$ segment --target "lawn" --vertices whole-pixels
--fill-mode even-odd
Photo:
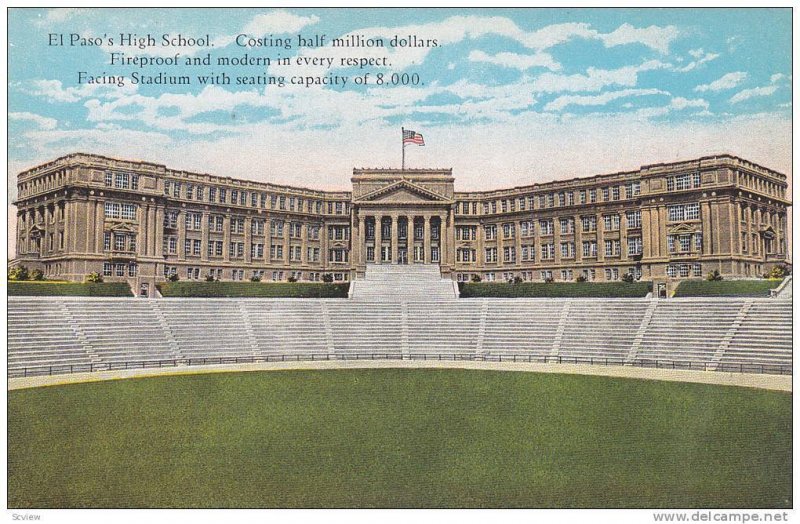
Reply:
[[[10,508],[81,507],[683,507],[791,507],[792,443],[791,394],[742,388],[587,376],[465,370],[383,370],[291,371],[213,374],[135,379],[9,391],[8,504]]]
[[[8,296],[83,296],[106,297],[132,297],[131,287],[126,283],[88,283],[66,282],[34,281],[8,281]]]
[[[164,297],[268,297],[305,298],[347,298],[349,288],[349,284],[318,283],[300,282],[295,283],[253,282],[173,282],[159,285],[159,290]]]
[[[769,280],[767,279],[761,279],[757,280],[741,280],[719,281],[689,280],[681,282],[677,288],[674,296],[679,297],[724,296],[736,296],[769,297],[770,290],[776,288],[781,284],[782,280],[778,279]]]
[[[640,282],[628,283],[624,282],[578,283],[546,282],[513,284],[504,282],[502,283],[463,283],[459,285],[461,298],[495,297],[499,298],[536,297],[571,297],[598,298],[602,297],[611,298],[618,297],[622,298],[643,297],[652,290],[652,282]]]

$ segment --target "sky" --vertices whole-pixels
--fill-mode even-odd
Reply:
[[[353,167],[400,167],[402,126],[424,135],[425,147],[406,147],[406,167],[453,167],[457,191],[491,189],[637,168],[642,165],[730,152],[791,176],[791,9],[204,9],[10,9],[8,22],[9,199],[16,197],[15,176],[21,170],[75,151],[156,162],[178,169],[325,189],[349,189]],[[112,51],[152,59],[234,57],[288,57],[294,65],[227,66],[230,76],[349,77],[345,86],[159,85],[133,85],[130,73],[154,74],[159,69],[176,76],[221,73],[221,66],[143,68],[110,64]],[[160,44],[161,34],[207,37],[214,47],[119,46],[119,34],[153,35]],[[330,48],[331,39],[350,35],[384,40],[384,48]],[[101,38],[101,45],[49,46],[49,34],[74,34],[87,39]],[[126,76],[124,86],[79,83],[79,74]],[[360,69],[340,64],[347,57],[385,59],[388,65]],[[289,40],[289,46],[241,47],[236,35],[254,39]],[[436,47],[390,47],[394,35],[436,42]],[[298,47],[298,37],[326,36],[324,47]],[[377,73],[409,80],[412,85],[374,84]],[[314,58],[334,58],[334,66],[296,65]],[[356,86],[354,77],[369,71],[370,83]]]

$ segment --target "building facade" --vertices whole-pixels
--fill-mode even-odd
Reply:
[[[643,166],[639,170],[550,182],[493,191],[455,192],[452,169],[353,169],[352,191],[328,192],[169,169],[163,165],[75,153],[25,171],[18,175],[16,258],[12,263],[42,270],[48,278],[80,281],[95,271],[108,281],[123,280],[145,292],[173,274],[182,280],[247,280],[251,279],[319,281],[326,272],[341,282],[362,276],[368,263],[439,264],[443,275],[458,280],[502,281],[519,277],[530,281],[619,280],[627,273],[644,280],[699,278],[716,269],[725,277],[756,277],[778,263],[787,263],[787,178],[782,174],[731,155],[712,156],[681,162]]]

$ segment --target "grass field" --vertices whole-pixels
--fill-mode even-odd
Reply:
[[[676,291],[674,296],[679,297],[724,296],[736,296],[769,297],[769,291],[778,287],[783,280],[777,279],[772,280],[762,279],[760,280],[741,280],[721,281],[687,280],[680,283]]]
[[[319,283],[279,283],[269,282],[265,283],[257,282],[179,282],[160,284],[158,289],[164,297],[235,297],[314,298],[347,298],[349,288],[349,284]]]
[[[88,283],[66,282],[34,281],[17,282],[11,280],[8,284],[8,296],[84,296],[107,297],[132,297],[131,289],[127,283]]]
[[[461,298],[494,297],[500,298],[535,297],[558,297],[609,298],[618,297],[623,298],[644,297],[652,288],[652,282],[640,282],[628,283],[624,282],[576,283],[553,282],[549,283],[540,282],[512,284],[503,282],[504,283],[463,283],[459,285]]]
[[[8,507],[754,507],[791,507],[792,429],[791,394],[741,388],[586,376],[463,370],[383,370],[297,371],[211,374],[137,379],[9,391]]]

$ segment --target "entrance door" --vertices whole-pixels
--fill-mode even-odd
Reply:
[[[145,298],[149,297],[149,284],[147,283],[142,283],[140,289],[140,291],[139,296]]]
[[[666,283],[661,282],[663,283],[658,283],[658,288],[657,286],[658,291],[657,294],[658,298],[667,298],[667,287]]]
[[[406,248],[398,248],[398,259],[397,263],[400,264],[408,264],[408,253]]]

